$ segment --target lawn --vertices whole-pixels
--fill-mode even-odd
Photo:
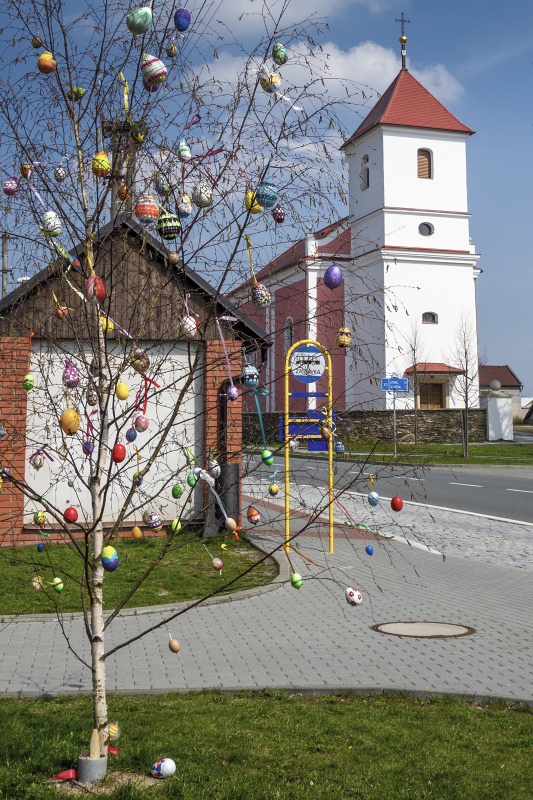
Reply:
[[[140,775],[147,774],[151,764],[161,757],[171,757],[177,764],[176,775],[156,788],[138,788],[126,784],[106,795],[112,799],[177,798],[184,800],[237,800],[368,798],[375,800],[490,800],[519,800],[532,797],[530,771],[533,765],[533,716],[529,707],[516,707],[497,702],[484,706],[460,700],[418,700],[410,698],[336,696],[318,698],[264,693],[231,695],[213,692],[151,697],[108,697],[110,718],[118,721],[122,731],[118,756],[110,756],[110,770]],[[0,799],[46,800],[62,796],[46,780],[61,770],[77,766],[77,756],[89,739],[92,723],[89,698],[68,698],[49,700],[0,700]]]
[[[175,603],[205,596],[236,577],[263,556],[242,537],[237,541],[227,533],[204,541],[211,554],[223,559],[222,575],[211,566],[211,559],[198,536],[191,543],[169,553],[158,565],[128,602],[125,607],[147,606],[165,603]],[[57,594],[47,582],[41,592],[31,588],[32,579],[36,574],[50,582],[54,576],[45,551],[39,554],[36,547],[0,548],[0,614],[20,614],[54,612],[56,602],[61,612],[81,611],[81,595],[80,591],[81,561],[73,547],[59,544],[46,547],[56,574],[64,580],[64,590]],[[132,539],[121,539],[116,545],[120,561],[118,570],[104,575],[104,609],[113,609],[124,595],[128,592],[161,550],[165,539],[143,538],[136,541]],[[268,559],[227,590],[232,592],[271,582],[278,572],[277,564]],[[228,545],[224,551],[221,544]]]

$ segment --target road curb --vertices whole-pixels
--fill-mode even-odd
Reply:
[[[334,456],[333,462],[357,464],[363,462],[369,465],[393,467],[394,466],[424,468],[431,468],[476,469],[521,469],[519,470],[528,469],[533,470],[533,463],[521,465],[515,464],[457,464],[449,462],[442,463],[402,462],[398,461],[390,462],[371,460],[365,462],[364,458],[360,458],[341,456]],[[290,453],[290,460],[294,459],[313,460],[327,464],[327,460],[326,456],[317,456],[310,453]],[[243,450],[244,454],[261,456],[259,451],[255,452]],[[273,452],[274,456],[283,458],[283,452]]]

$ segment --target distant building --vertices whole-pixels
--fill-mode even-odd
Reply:
[[[526,416],[528,409],[522,407],[522,398],[521,393],[524,386],[508,365],[497,366],[495,365],[480,365],[479,370],[479,382],[480,400],[481,402],[490,389],[490,382],[497,379],[501,384],[501,389],[509,394],[513,396],[513,418],[519,418],[523,419]]]

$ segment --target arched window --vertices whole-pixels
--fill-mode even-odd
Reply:
[[[293,345],[294,341],[294,326],[293,319],[289,316],[286,320],[285,324],[284,335],[284,350],[285,354],[288,352],[289,348]]]
[[[417,176],[420,178],[430,179],[433,177],[432,160],[432,154],[430,150],[426,149],[418,149],[417,156]]]
[[[427,324],[437,324],[438,322],[438,316],[436,313],[432,312],[424,312],[422,315],[422,323]]]
[[[366,190],[369,186],[369,155],[363,155],[361,163],[361,171],[360,175],[361,181],[361,190]]]

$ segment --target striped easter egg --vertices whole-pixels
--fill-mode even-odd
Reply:
[[[163,83],[166,79],[168,72],[164,64],[160,59],[145,53],[143,56],[141,66],[141,72],[143,80],[148,86],[155,85]]]
[[[171,240],[176,239],[179,235],[181,227],[181,224],[178,218],[172,213],[164,209],[162,209],[157,224],[157,231],[163,240]]]
[[[147,225],[153,223],[159,217],[159,207],[154,197],[150,195],[146,195],[138,198],[134,213],[137,220],[142,224]]]

